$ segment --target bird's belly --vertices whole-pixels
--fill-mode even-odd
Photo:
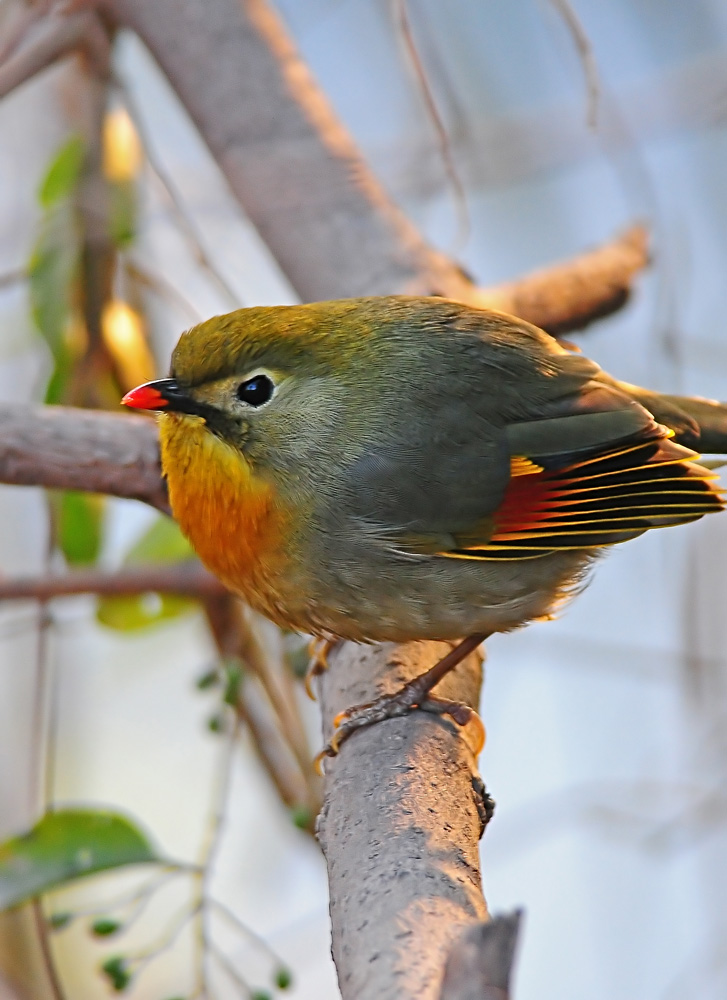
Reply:
[[[281,625],[308,632],[362,641],[405,641],[419,639],[456,639],[469,634],[508,630],[551,613],[581,579],[592,556],[581,550],[564,550],[524,563],[434,556],[408,559],[342,531],[328,529],[325,534],[310,530],[311,513],[287,511],[267,481],[253,474],[240,452],[211,435],[196,417],[166,415],[161,422],[162,458],[175,517],[207,567],[258,610]],[[167,461],[172,449],[175,461]]]
[[[327,633],[359,641],[407,641],[419,639],[455,640],[469,634],[511,630],[531,621],[552,615],[580,584],[594,554],[583,551],[571,550],[547,555],[541,559],[529,561],[527,573],[523,573],[523,563],[506,562],[463,561],[436,557],[419,562],[405,561],[372,566],[370,558],[365,564],[351,560],[324,568],[319,576],[330,585],[318,588],[312,600],[308,600],[305,610],[307,621],[297,626],[307,631]]]

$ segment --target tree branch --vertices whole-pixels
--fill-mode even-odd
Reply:
[[[84,51],[92,62],[106,63],[109,51],[108,38],[95,12],[86,9],[74,12],[50,11],[44,18],[31,15],[22,23],[22,33],[5,47],[6,57],[0,65],[0,97],[4,97],[19,86],[60,59],[76,51]]]
[[[447,959],[441,993],[438,1000],[509,1000],[511,972],[521,919],[521,911],[516,911],[512,915],[495,917],[491,922],[468,927],[455,942]]]
[[[100,596],[125,596],[153,592],[200,599],[214,597],[227,593],[226,588],[197,562],[191,561],[170,565],[154,565],[130,567],[110,572],[97,569],[77,570],[63,574],[36,578],[0,579],[0,601],[29,599],[48,600],[58,597],[83,594],[92,594]]]
[[[157,431],[154,421],[141,417],[61,407],[25,406],[2,404],[0,408],[0,482],[18,485],[30,485],[104,493],[118,497],[140,500],[167,514],[169,509],[165,486],[161,478]]]
[[[649,262],[648,233],[642,225],[634,225],[612,241],[572,259],[531,273],[515,281],[481,292],[478,304],[516,315],[556,335],[583,328],[593,321],[616,311],[624,305],[629,296],[633,279]]]
[[[339,756],[326,762],[324,806],[318,821],[318,834],[328,865],[334,956],[343,1000],[434,1000],[438,997],[446,955],[463,927],[487,919],[479,869],[478,846],[480,823],[476,790],[473,786],[476,764],[466,734],[447,719],[417,712],[405,718],[390,720],[354,733],[342,746]],[[340,710],[394,690],[432,665],[452,648],[446,643],[413,643],[360,648],[350,643],[337,647],[329,656],[330,669],[320,683],[324,738],[331,736],[331,721]],[[474,653],[435,689],[440,696],[478,706],[481,676],[480,657]]]
[[[156,58],[191,116],[228,181],[231,190],[304,301],[369,294],[399,293],[444,295],[473,305],[488,305],[515,313],[553,333],[578,328],[619,308],[627,298],[633,277],[647,262],[645,233],[636,227],[614,243],[567,264],[535,274],[528,281],[485,290],[474,285],[454,261],[432,248],[386,195],[296,51],[280,19],[264,0],[217,0],[213,5],[191,0],[100,0],[117,24],[134,29]]]

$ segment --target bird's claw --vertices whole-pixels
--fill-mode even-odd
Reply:
[[[312,686],[314,678],[325,672],[329,667],[328,656],[340,640],[333,638],[320,639],[315,638],[310,641],[308,648],[310,662],[304,678],[304,685],[306,693],[311,700],[316,700],[316,696]]]
[[[333,721],[334,732],[330,740],[315,758],[314,765],[317,772],[321,775],[323,759],[337,755],[342,744],[357,730],[391,718],[403,717],[416,708],[439,715],[448,715],[459,725],[464,728],[473,723],[475,732],[469,742],[475,756],[479,754],[485,744],[485,730],[480,716],[470,707],[461,703],[437,698],[425,693],[424,698],[416,680],[393,694],[382,696],[369,703],[362,704],[338,713]]]

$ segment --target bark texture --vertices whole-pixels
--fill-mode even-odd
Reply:
[[[517,910],[513,915],[495,917],[491,922],[472,926],[463,931],[451,950],[446,964],[440,1000],[509,1000],[511,975],[521,915]]]
[[[127,416],[70,408],[1,404],[0,409],[0,482],[18,485],[29,485],[89,491],[142,501],[164,512],[169,512],[165,485],[161,477],[157,430],[154,421],[143,417]]]
[[[328,865],[333,936],[332,948],[344,1000],[434,1000],[439,994],[447,952],[464,927],[488,918],[480,878],[478,847],[480,824],[473,778],[477,772],[467,733],[448,719],[418,711],[404,718],[389,720],[356,732],[344,743],[337,758],[327,759],[323,809],[319,819],[318,834]],[[400,647],[392,644],[364,647],[343,643],[329,655],[330,670],[320,687],[325,739],[331,736],[331,720],[341,710],[394,690],[435,663],[452,648],[446,643],[411,643]],[[436,694],[478,706],[481,674],[480,657],[474,653],[435,689]]]

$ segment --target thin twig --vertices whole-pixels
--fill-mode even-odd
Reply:
[[[43,909],[42,900],[34,899],[31,904],[37,937],[41,952],[43,963],[50,987],[53,1000],[66,1000],[64,992],[53,957],[48,924]]]
[[[209,986],[207,964],[211,943],[208,921],[209,886],[213,875],[214,866],[219,850],[226,820],[231,786],[233,757],[240,729],[240,721],[236,717],[222,753],[217,776],[216,788],[207,831],[200,852],[200,864],[202,871],[197,899],[199,917],[198,930],[197,990],[206,995]]]
[[[56,690],[55,677],[49,661],[49,635],[52,622],[42,602],[39,609],[32,723],[33,740],[31,751],[31,790],[33,810],[43,815],[53,798],[53,766],[56,732]],[[63,986],[54,960],[49,928],[44,911],[43,902],[40,898],[33,901],[33,917],[42,960],[54,1000],[65,1000]],[[52,538],[47,546],[44,561],[47,568],[50,562]]]
[[[184,199],[171,175],[156,156],[142,117],[126,84],[122,79],[117,78],[116,82],[121,92],[124,103],[140,138],[149,166],[164,190],[174,211],[174,215],[178,226],[186,237],[197,262],[205,271],[234,308],[241,307],[240,296],[232,287],[218,270],[206,251],[200,234],[187,209]]]
[[[57,597],[85,594],[92,594],[100,596],[127,596],[143,593],[163,593],[201,599],[226,593],[224,586],[195,560],[190,560],[183,563],[129,567],[112,572],[96,569],[70,571],[62,575],[4,580],[0,578],[0,601],[30,599],[47,600]]]
[[[81,48],[88,54],[93,64],[102,63],[108,55],[109,41],[95,12],[87,10],[67,14],[52,12],[41,19],[31,21],[22,37],[16,41],[11,52],[0,66],[0,97],[4,97],[25,82],[60,59]]]
[[[239,599],[229,593],[205,600],[205,609],[210,628],[221,657],[237,657],[250,668],[243,677],[235,710],[249,729],[263,764],[274,783],[283,802],[292,807],[304,805],[313,817],[319,801],[317,780],[312,773],[311,758],[302,724],[295,708],[295,698],[292,692],[287,700],[278,691],[272,676],[264,646],[244,614]],[[274,696],[277,703],[277,710],[272,700]]]
[[[243,991],[244,997],[249,998],[253,996],[252,989],[239,972],[224,953],[217,945],[210,944],[210,953],[217,961],[222,968],[239,989]]]
[[[633,277],[649,263],[648,232],[642,225],[634,225],[613,240],[569,260],[532,272],[517,280],[488,289],[478,290],[474,304],[501,310],[523,318],[556,336],[570,331],[582,329],[600,317],[610,314],[622,307],[629,297]]]
[[[33,24],[47,12],[47,5],[41,2],[30,5],[24,5],[16,9],[3,24],[4,39],[0,47],[0,66],[7,61],[26,37]]]
[[[119,896],[81,909],[74,910],[72,914],[73,919],[80,919],[113,913],[128,907],[138,907],[141,902],[145,905],[160,888],[173,878],[180,874],[188,874],[188,868],[174,865],[146,880],[134,889]],[[126,918],[123,925],[127,926],[132,922],[131,918]],[[139,915],[137,909],[133,909],[134,919]]]
[[[241,920],[232,910],[219,900],[214,898],[209,898],[208,904],[211,909],[217,912],[226,919],[228,923],[240,933],[256,944],[267,953],[270,958],[279,966],[285,964],[268,943]]]
[[[160,298],[174,306],[195,324],[201,322],[203,317],[184,295],[178,291],[170,281],[160,274],[152,272],[149,268],[127,258],[124,261],[124,268],[131,279],[153,292]]]
[[[130,957],[130,963],[133,967],[135,976],[139,974],[155,959],[173,946],[184,928],[198,913],[200,909],[200,902],[195,902],[181,910],[174,922],[170,924],[158,940],[158,942],[142,952]]]
[[[464,245],[470,233],[471,226],[467,204],[466,194],[454,161],[448,133],[438,109],[420,56],[413,37],[405,0],[394,0],[395,8],[397,12],[401,36],[417,80],[427,113],[435,130],[444,168],[453,192],[458,221],[458,230],[455,242],[456,248]]]
[[[595,130],[597,126],[599,103],[601,90],[599,73],[592,45],[584,28],[569,0],[549,0],[562,18],[571,35],[581,60],[587,89],[587,122],[590,128]]]
[[[0,275],[0,288],[7,288],[24,282],[28,280],[28,272],[24,269],[18,269]]]

